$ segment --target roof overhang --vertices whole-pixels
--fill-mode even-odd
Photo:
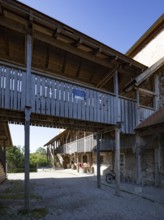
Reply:
[[[113,49],[94,39],[60,22],[44,14],[17,1],[9,0],[0,0],[0,6],[1,10],[0,28],[1,33],[0,40],[0,61],[2,61],[15,64],[19,66],[26,67],[26,52],[25,48],[26,36],[29,32],[33,37],[32,66],[33,71],[39,71],[48,75],[56,76],[89,85],[107,91],[112,92],[113,82],[113,74],[117,69],[119,73],[119,87],[121,92],[124,85],[133,78],[137,76],[147,68],[146,66]]]
[[[126,55],[132,58],[140,51],[141,51],[143,47],[144,48],[146,44],[148,44],[154,37],[160,33],[160,32],[164,27],[164,14],[162,14],[154,24],[142,35],[139,39],[126,53]]]
[[[143,83],[150,77],[155,73],[156,73],[161,70],[164,66],[164,57],[163,57],[149,68],[147,69],[142,73],[129,82],[129,83],[125,85],[124,90],[127,92],[133,89],[135,85],[137,87],[138,87]]]
[[[135,132],[139,132],[142,135],[148,135],[156,133],[163,133],[164,131],[164,109],[160,109],[138,125],[135,130],[137,131]]]
[[[0,126],[0,146],[7,147],[11,146],[13,145],[10,132],[9,128],[8,123],[4,122],[2,123],[1,121]]]

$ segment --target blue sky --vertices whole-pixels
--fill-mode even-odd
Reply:
[[[23,3],[52,17],[93,38],[123,53],[125,53],[164,12],[164,0],[19,0]],[[55,129],[43,128],[35,127],[31,127],[31,135],[30,146],[31,152],[34,152],[38,147],[42,146],[50,139],[55,136],[59,132]],[[10,126],[11,133],[14,145],[24,146],[24,127],[16,125],[17,126]]]
[[[164,0],[20,0],[20,2],[24,3],[64,23],[96,39],[121,52],[125,53],[138,39],[158,18],[164,11]]]

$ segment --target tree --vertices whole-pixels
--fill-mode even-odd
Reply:
[[[47,162],[46,150],[44,148],[40,147],[36,150],[36,151],[35,153],[31,153],[30,156],[30,165],[33,167],[37,167],[48,166],[49,164],[48,160]]]
[[[6,155],[7,163],[8,167],[8,171],[11,172],[24,172],[24,155],[22,151],[21,147],[14,146],[12,147],[7,148]]]
[[[41,147],[39,147],[36,151],[36,153],[38,153],[42,155],[46,155],[46,151],[45,148]]]

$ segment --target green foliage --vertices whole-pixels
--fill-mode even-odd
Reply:
[[[24,167],[24,155],[20,147],[13,146],[13,147],[8,148],[6,153],[6,157],[8,166],[8,171],[11,172],[22,172],[22,168]]]
[[[30,154],[30,165],[33,167],[37,167],[35,166],[39,167],[48,166],[49,164],[48,160],[47,162],[46,150],[43,148],[41,147],[37,149],[35,153]]]
[[[46,151],[43,147],[39,147],[36,151],[36,153],[38,153],[42,155],[46,155]]]
[[[38,152],[30,154],[30,163],[32,167],[37,166],[47,166],[48,164],[47,163],[47,159],[46,155],[42,155],[41,153],[36,153]]]
[[[14,146],[9,148],[8,147],[6,155],[8,167],[8,172],[12,172],[19,173],[17,172],[22,172],[26,171],[24,169],[24,146],[23,148]],[[46,150],[43,148],[41,147],[37,149],[35,153],[31,153],[30,156],[30,172],[36,172],[36,167],[48,166],[49,164],[48,160],[47,162]]]

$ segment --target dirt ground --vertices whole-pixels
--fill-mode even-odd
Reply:
[[[93,175],[83,174],[78,174],[74,171],[68,170],[62,170],[48,171],[42,170],[42,171],[30,174],[30,212],[27,213],[22,209],[24,205],[23,193],[24,187],[24,174],[8,174],[8,181],[0,186],[0,219],[5,220],[11,219],[24,220],[29,219],[60,220],[102,220],[100,219],[109,220],[148,220],[164,220],[164,203],[157,202],[140,197],[130,193],[122,192],[120,196],[116,196],[113,188],[102,184],[100,189],[97,188],[96,179]]]

